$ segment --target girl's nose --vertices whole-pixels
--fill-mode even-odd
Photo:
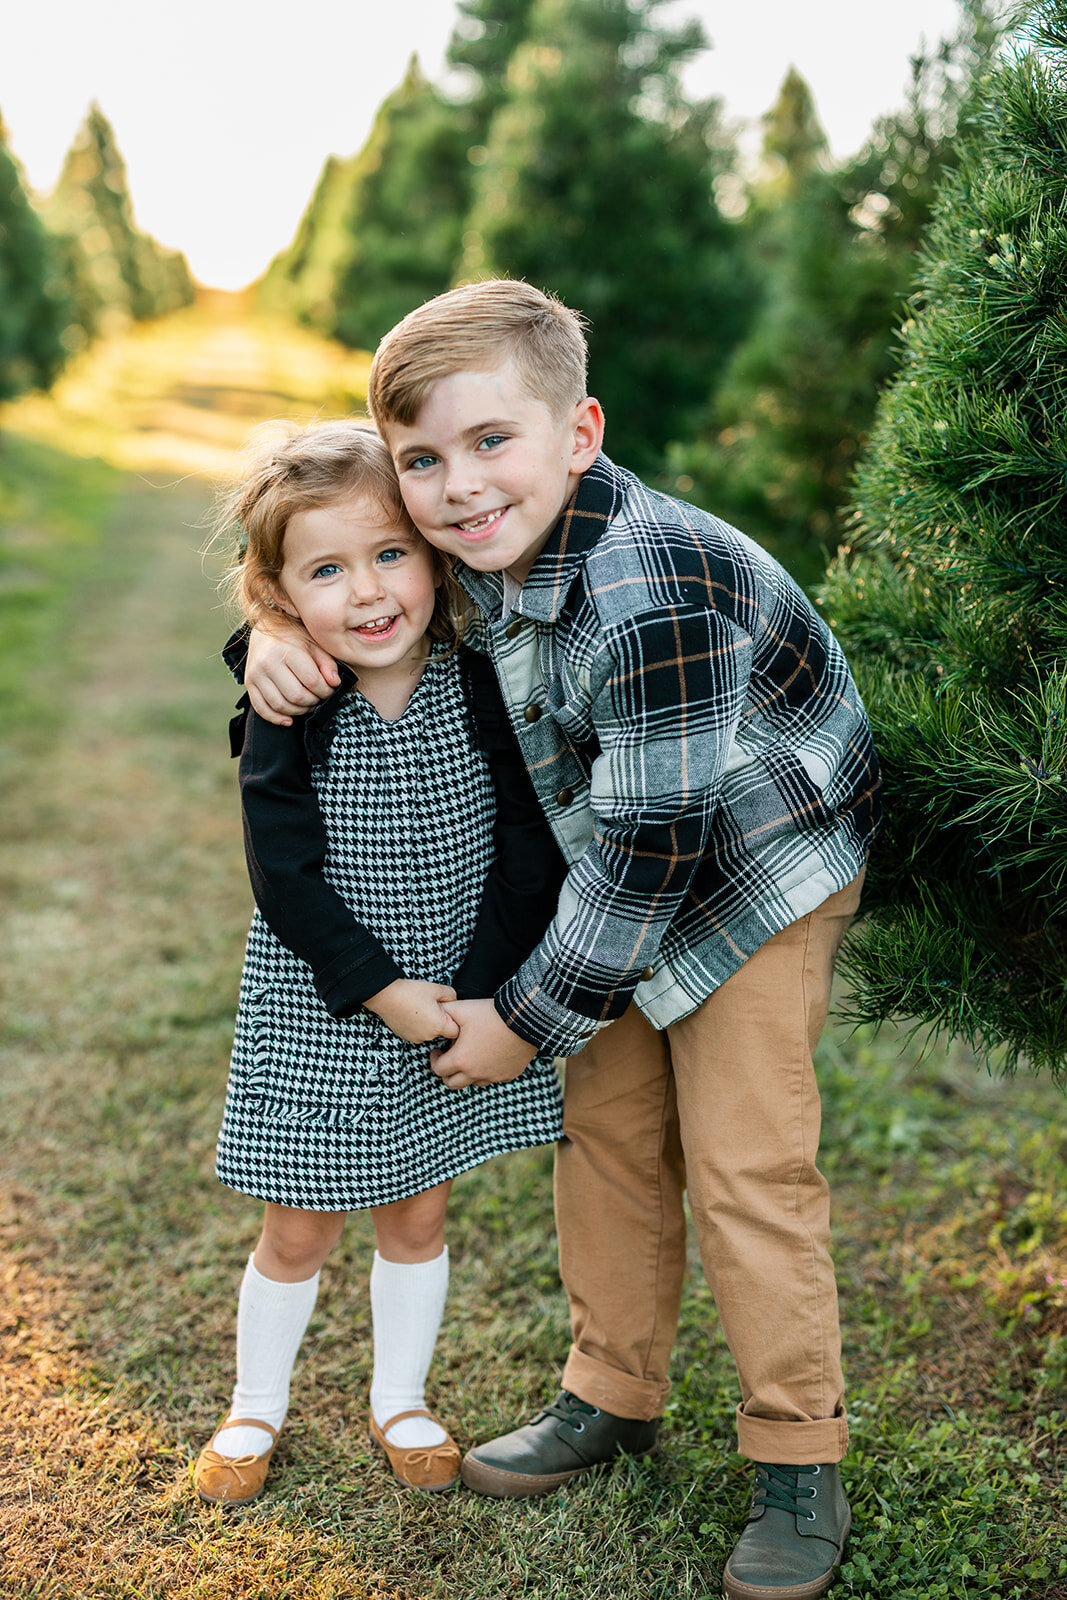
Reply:
[[[380,572],[373,566],[364,568],[356,568],[352,573],[350,581],[350,591],[353,598],[362,604],[381,596],[385,592]]]

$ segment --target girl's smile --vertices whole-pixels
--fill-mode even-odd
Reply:
[[[383,525],[380,509],[372,499],[356,495],[335,503],[295,513],[286,524],[278,599],[284,610],[298,617],[316,644],[358,672],[361,690],[371,698],[387,683],[416,682],[429,652],[427,632],[433,614],[437,582],[431,551],[415,530],[406,525]]]

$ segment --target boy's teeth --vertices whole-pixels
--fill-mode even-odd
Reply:
[[[494,511],[458,524],[465,531],[475,531],[493,520],[499,513]]]

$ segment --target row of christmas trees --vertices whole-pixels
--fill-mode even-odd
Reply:
[[[680,71],[706,44],[698,24],[668,27],[659,0],[461,0],[448,58],[454,73],[448,90],[429,83],[414,59],[401,86],[382,103],[365,146],[354,157],[328,159],[292,245],[272,262],[263,286],[267,301],[352,346],[373,349],[383,332],[411,307],[463,278],[499,271],[549,285],[590,317],[593,386],[609,413],[615,455],[751,530],[808,584],[818,578],[839,538],[838,514],[882,384],[891,372],[896,330],[939,175],[955,158],[954,133],[967,98],[997,41],[988,0],[962,0],[958,36],[915,60],[911,94],[900,113],[880,120],[860,156],[834,166],[806,84],[792,71],[767,118],[760,173],[743,183],[719,104],[686,98]]]
[[[33,204],[0,120],[0,401],[33,387],[48,387],[68,358],[92,339],[190,303],[195,289],[184,255],[164,247],[136,227],[123,164],[111,127],[94,105],[69,149],[55,191],[39,208]]]
[[[329,164],[292,250],[274,265],[267,287],[307,319],[367,346],[400,312],[457,276],[503,268],[549,285],[592,314],[595,385],[610,405],[612,448],[629,465],[669,451],[692,487],[757,534],[776,486],[783,530],[808,527],[851,495],[851,546],[841,553],[819,598],[856,668],[884,759],[887,824],[872,861],[866,917],[850,950],[850,1007],[859,1021],[902,1017],[967,1039],[1011,1068],[1021,1060],[1067,1077],[1067,0],[1035,0],[999,50],[986,7],[972,0],[963,36],[918,65],[910,106],[881,127],[860,160],[831,172],[805,89],[792,77],[766,130],[777,166],[735,230],[709,198],[714,174],[725,174],[715,110],[685,105],[676,74],[695,37],[656,28],[655,4],[620,0],[465,0],[451,56],[477,77],[477,93],[455,104],[412,69],[357,158]],[[709,402],[704,389],[714,351],[727,379]]]

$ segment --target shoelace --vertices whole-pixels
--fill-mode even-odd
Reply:
[[[543,1409],[541,1416],[552,1416],[564,1422],[572,1421],[576,1413],[588,1416],[596,1416],[600,1414],[599,1408],[582,1401],[568,1391],[563,1391],[556,1401]]]
[[[785,1465],[756,1463],[756,1481],[753,1508],[780,1509],[794,1515],[809,1515],[809,1509],[802,1503],[815,1499],[817,1492],[814,1486],[801,1488],[798,1481],[800,1472],[812,1469]]]

